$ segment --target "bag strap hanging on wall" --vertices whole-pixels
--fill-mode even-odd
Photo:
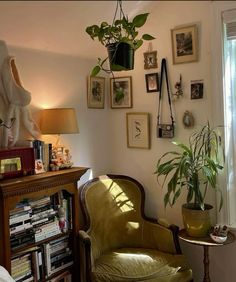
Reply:
[[[157,126],[157,137],[164,138],[173,138],[174,136],[174,120],[172,111],[171,98],[169,86],[167,70],[166,59],[162,59],[161,66],[160,86],[159,103],[158,107]],[[164,78],[164,74],[166,79],[166,84],[168,96],[168,101],[170,112],[171,124],[161,124],[161,102],[163,94],[162,91],[162,87]]]

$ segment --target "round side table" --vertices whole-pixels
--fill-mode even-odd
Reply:
[[[203,282],[211,282],[209,272],[209,247],[222,246],[234,242],[235,238],[234,234],[232,232],[228,232],[227,240],[223,243],[217,243],[212,240],[210,236],[202,238],[192,237],[190,237],[187,233],[185,229],[181,229],[183,230],[180,230],[178,235],[180,239],[186,242],[197,245],[203,246],[204,250],[204,257],[203,261],[204,267],[204,277]]]

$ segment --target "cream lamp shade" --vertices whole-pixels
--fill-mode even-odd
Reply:
[[[44,134],[68,134],[79,133],[79,129],[78,127],[75,109],[71,108],[56,108],[52,109],[46,109],[42,110],[40,124],[41,133]]]

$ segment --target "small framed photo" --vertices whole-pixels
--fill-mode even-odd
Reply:
[[[204,86],[203,80],[192,80],[191,83],[191,99],[202,99],[203,97],[203,88],[204,90],[203,86]]]
[[[158,92],[159,90],[159,84],[158,77],[158,73],[152,73],[148,74],[145,74],[146,86],[146,91],[149,92]]]
[[[158,68],[156,67],[158,67],[157,62],[157,51],[152,51],[150,52],[145,52],[144,55],[144,69]]]
[[[133,77],[129,76],[128,77],[124,77],[110,78],[110,96],[111,108],[132,108],[132,78]]]
[[[184,27],[178,28],[176,28],[171,30],[172,45],[172,50],[173,64],[187,63],[197,61],[198,59],[198,44],[197,29],[197,25],[193,25]]]
[[[100,109],[104,108],[105,92],[105,78],[103,77],[97,77],[90,76],[88,79],[88,85],[87,98],[87,102],[88,108],[95,108]]]
[[[149,123],[149,113],[141,113],[133,112],[131,113],[127,113],[126,116],[127,137],[127,147],[131,148],[135,148],[148,149],[150,148]]]
[[[38,174],[46,172],[45,171],[45,169],[43,163],[41,159],[36,159],[35,162],[35,174]]]

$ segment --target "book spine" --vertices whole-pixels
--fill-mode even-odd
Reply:
[[[23,222],[31,218],[30,214],[28,213],[25,214],[17,217],[11,218],[10,216],[9,223],[11,225],[16,224],[22,222]]]

